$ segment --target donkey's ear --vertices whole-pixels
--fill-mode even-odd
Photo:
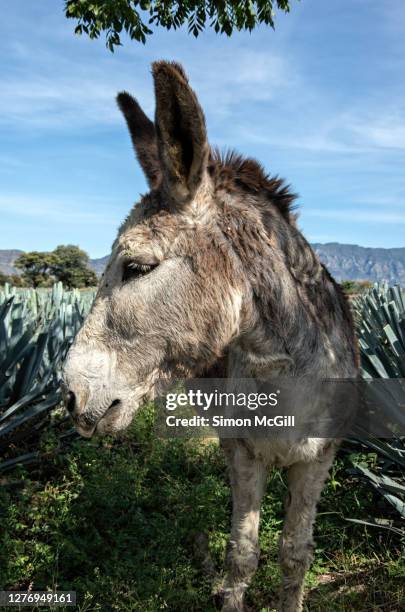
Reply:
[[[127,123],[136,155],[151,188],[155,187],[159,184],[161,177],[161,172],[155,128],[153,123],[145,114],[136,100],[131,95],[126,92],[120,92],[117,97],[117,103],[125,118]]]
[[[179,64],[160,61],[154,63],[152,67],[155,87],[156,105],[156,117],[155,122],[157,135],[159,155],[165,183],[169,194],[179,203],[188,201],[192,198],[203,179],[207,163],[209,152],[204,115],[194,92],[190,87],[183,69]]]

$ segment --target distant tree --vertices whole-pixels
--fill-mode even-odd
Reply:
[[[26,284],[35,288],[47,286],[51,283],[50,272],[50,268],[54,261],[52,253],[32,251],[19,256],[14,265],[18,268],[22,270],[22,277]]]
[[[106,46],[112,51],[121,44],[120,33],[124,30],[131,39],[144,43],[146,42],[146,36],[153,33],[149,26],[161,26],[167,29],[176,29],[187,23],[189,33],[196,37],[208,26],[213,28],[216,33],[223,33],[230,36],[235,29],[252,31],[258,24],[263,23],[274,28],[275,7],[287,13],[290,9],[290,0],[250,0],[243,2],[239,0],[152,0],[65,0],[65,13],[67,17],[76,19],[78,23],[75,29],[76,34],[86,33],[92,39],[98,38],[103,31],[106,36]]]
[[[23,275],[14,274],[9,276],[9,283],[14,286],[17,287],[26,287],[27,285],[27,281],[21,276]]]
[[[5,283],[9,283],[10,281],[10,276],[7,275],[1,272],[0,273],[0,286],[4,285]]]
[[[1,272],[0,273],[0,286],[2,286],[6,283],[8,283],[13,286],[18,287],[22,287],[27,286],[27,282],[26,281],[22,276],[17,274],[7,275]]]
[[[21,280],[29,286],[38,287],[44,287],[49,286],[55,281],[61,281],[67,288],[95,286],[98,282],[96,274],[88,268],[89,258],[86,252],[82,250],[77,246],[71,245],[60,245],[52,252],[39,252],[35,251],[22,254],[15,262],[15,266],[22,270]]]
[[[98,282],[96,274],[88,266],[89,262],[89,258],[86,252],[82,250],[77,246],[73,245],[60,245],[52,252],[53,260],[50,266],[50,272],[57,280],[62,282],[66,286],[70,288],[75,287],[82,287],[95,286]]]
[[[350,280],[346,280],[341,283],[342,288],[347,295],[361,294],[362,293],[373,286],[372,282],[368,280],[356,280],[358,281]]]
[[[343,282],[342,280],[341,286],[344,292],[349,294],[354,292],[356,285],[356,283],[352,280],[344,280]]]

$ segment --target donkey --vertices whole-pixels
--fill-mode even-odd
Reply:
[[[290,376],[314,376],[322,378],[355,378],[359,367],[351,313],[341,290],[321,263],[297,227],[293,208],[295,197],[281,179],[268,176],[258,162],[230,153],[223,156],[208,145],[204,114],[181,65],[161,60],[152,64],[156,104],[155,123],[146,116],[135,99],[123,91],[116,99],[126,120],[137,157],[151,190],[135,205],[120,228],[91,310],[68,354],[63,375],[66,404],[82,437],[114,432],[126,428],[143,402],[154,396],[160,378],[218,377],[271,379],[284,368]],[[288,468],[288,490],[285,520],[280,540],[280,560],[282,576],[279,610],[290,612],[302,611],[304,578],[312,558],[312,533],[316,507],[339,443],[333,439],[309,438],[297,442],[236,439],[221,440],[229,468],[233,502],[232,530],[226,558],[226,570],[222,588],[223,611],[234,612],[244,610],[244,594],[257,567],[259,557],[258,534],[260,509],[269,470],[274,465]]]

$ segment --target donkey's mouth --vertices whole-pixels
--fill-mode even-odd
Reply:
[[[75,424],[76,429],[81,436],[86,438],[90,438],[96,433],[104,433],[104,429],[108,429],[108,425],[106,428],[107,421],[111,423],[115,420],[117,413],[121,406],[121,400],[115,399],[110,405],[101,417],[94,422],[90,423],[88,419],[84,419],[79,417]]]
[[[85,427],[79,423],[75,423],[75,428],[81,437],[87,438],[91,438],[96,430],[96,426],[90,427]]]

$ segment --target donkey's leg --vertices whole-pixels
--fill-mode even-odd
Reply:
[[[280,561],[282,573],[282,582],[279,607],[280,612],[298,612],[302,610],[304,580],[306,572],[312,561],[313,537],[313,525],[316,514],[316,506],[335,455],[336,449],[336,443],[332,443],[325,448],[323,453],[316,461],[308,462],[297,462],[289,468],[288,474],[289,488],[286,503],[286,513],[283,529],[280,540]]]
[[[261,501],[264,493],[267,477],[267,469],[265,465],[251,454],[243,441],[225,440],[222,444],[229,464],[233,503],[232,525],[231,536],[228,546],[226,558],[226,573],[223,585],[223,612],[234,612],[243,610],[243,599],[245,591],[257,568],[259,557],[258,533]]]

